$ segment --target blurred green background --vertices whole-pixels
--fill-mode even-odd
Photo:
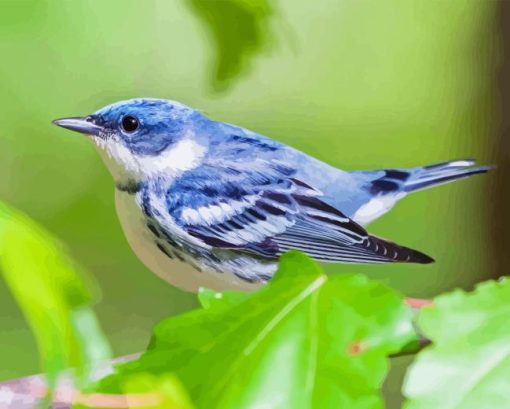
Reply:
[[[236,123],[289,144],[345,170],[416,166],[454,158],[475,157],[482,163],[494,163],[499,116],[496,77],[500,57],[497,28],[498,2],[457,0],[434,1],[324,0],[317,2],[282,0],[251,9],[248,0],[245,11],[231,7],[230,1],[44,0],[0,0],[0,198],[23,210],[63,240],[74,257],[93,274],[103,292],[96,310],[117,355],[140,351],[147,343],[151,326],[161,318],[195,307],[195,296],[166,285],[143,266],[132,253],[122,233],[114,210],[112,181],[93,146],[86,139],[50,125],[53,118],[86,114],[117,100],[145,96],[175,99],[199,109],[216,119]],[[428,297],[456,287],[471,288],[474,283],[497,275],[491,250],[490,201],[495,179],[485,175],[416,194],[401,202],[395,210],[369,227],[371,232],[421,250],[437,258],[434,265],[326,266],[329,272],[361,271],[415,297]],[[27,326],[4,284],[0,281],[0,380],[38,372],[36,346]],[[388,391],[398,393],[398,381],[389,380]]]

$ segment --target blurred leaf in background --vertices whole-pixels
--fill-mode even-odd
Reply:
[[[394,291],[361,275],[327,276],[315,262],[301,253],[292,252],[282,256],[277,275],[266,287],[252,294],[202,292],[201,299],[206,308],[168,319],[157,325],[149,350],[138,360],[119,367],[119,372],[103,381],[100,389],[104,392],[122,392],[123,378],[146,373],[158,375],[174,372],[183,383],[199,408],[230,408],[235,409],[259,407],[310,408],[346,407],[353,408],[383,407],[378,390],[388,370],[388,355],[398,351],[415,339],[410,308],[404,306],[402,298]]]
[[[220,1],[198,0],[186,0],[194,14],[201,20],[212,39],[207,35],[207,43],[213,43],[214,52],[214,68],[211,78],[211,85],[216,92],[225,91],[233,84],[237,77],[247,73],[253,64],[252,60],[260,53],[268,49],[274,41],[270,23],[270,19],[275,13],[275,3],[268,0],[226,0]]]
[[[506,279],[499,282],[490,281],[479,284],[474,292],[468,293],[459,290],[435,298],[433,308],[425,308],[420,314],[418,323],[423,333],[433,341],[433,345],[420,353],[408,372],[404,385],[404,393],[409,399],[405,406],[406,409],[427,409],[431,408],[444,409],[510,408],[508,394],[510,390],[510,327],[507,320],[510,315],[510,280]]]
[[[79,382],[86,382],[99,365],[110,357],[109,346],[100,329],[94,314],[89,306],[92,300],[90,287],[77,267],[69,258],[58,242],[40,226],[19,212],[0,202],[0,265],[3,276],[31,326],[37,340],[49,386],[54,386],[61,371],[72,367],[76,368]]]

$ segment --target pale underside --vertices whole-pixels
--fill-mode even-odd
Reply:
[[[237,290],[248,291],[253,290],[261,286],[262,282],[252,283],[244,280],[229,272],[221,272],[207,270],[199,271],[189,263],[170,258],[166,255],[155,245],[153,233],[148,228],[143,214],[132,195],[116,190],[116,207],[120,222],[128,242],[137,256],[144,264],[148,268],[165,281],[183,290],[196,292],[201,287],[211,288],[218,291],[231,290]]]

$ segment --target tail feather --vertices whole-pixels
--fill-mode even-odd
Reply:
[[[414,169],[411,171],[410,176],[404,183],[404,192],[412,192],[434,186],[443,184],[462,178],[468,177],[477,174],[485,173],[493,168],[489,166],[472,167],[475,163],[475,161],[470,159],[463,160],[459,160],[444,162]]]
[[[432,165],[423,166],[422,169],[431,170],[437,169],[456,168],[463,168],[471,166],[475,166],[476,160],[472,158],[467,158],[469,159],[453,160],[447,161],[431,164]]]
[[[374,254],[385,257],[386,262],[404,262],[426,264],[434,262],[434,259],[427,255],[417,250],[412,249],[378,237],[370,235],[364,245],[367,248],[374,252]]]
[[[365,186],[370,195],[368,200],[360,206],[352,216],[353,220],[362,225],[366,225],[391,209],[395,203],[409,193],[446,183],[470,176],[487,172],[494,167],[486,166],[474,167],[475,161],[471,159],[464,159],[438,163],[426,166],[408,169],[385,169],[367,172],[353,172],[356,174],[360,174],[362,178],[373,177]]]

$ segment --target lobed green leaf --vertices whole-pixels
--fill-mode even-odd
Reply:
[[[361,275],[326,276],[317,264],[301,253],[292,252],[282,256],[279,269],[274,279],[260,291],[250,295],[227,293],[223,296],[208,290],[201,293],[200,298],[205,308],[165,320],[156,326],[149,350],[138,360],[120,367],[117,374],[102,381],[102,391],[114,392],[120,390],[123,379],[138,373],[158,375],[175,373],[189,392],[198,408],[246,408],[251,407],[288,408],[378,408],[384,406],[378,391],[388,370],[388,355],[398,351],[415,338],[412,323],[412,312],[404,305],[400,296],[392,290]]]

